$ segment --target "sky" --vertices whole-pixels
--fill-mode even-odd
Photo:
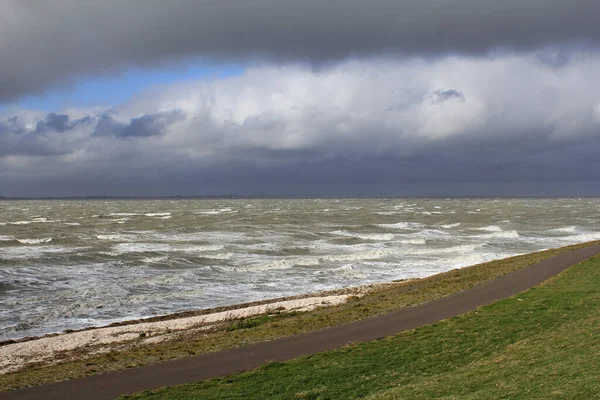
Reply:
[[[261,195],[384,196],[600,196],[600,3],[596,0],[288,0],[180,0],[172,3],[156,0],[105,0],[101,2],[5,0],[0,5],[0,197]]]

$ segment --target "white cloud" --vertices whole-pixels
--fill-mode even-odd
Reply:
[[[191,82],[153,88],[110,110],[65,110],[70,117],[66,125],[63,117],[25,110],[15,113],[23,116],[21,126],[7,115],[0,120],[0,163],[10,170],[7,174],[35,180],[41,164],[45,165],[43,175],[65,180],[74,174],[112,173],[133,177],[155,167],[174,175],[204,168],[214,168],[236,162],[252,162],[256,165],[279,165],[361,157],[418,157],[439,147],[453,144],[498,141],[519,143],[528,140],[540,149],[551,148],[556,141],[567,142],[595,135],[600,117],[598,83],[600,79],[600,56],[573,57],[569,63],[558,68],[541,63],[533,56],[505,55],[492,58],[449,57],[433,60],[372,59],[348,62],[317,70],[298,65],[253,67],[241,75],[212,81]],[[479,160],[475,154],[472,162],[493,163],[489,154],[482,154]],[[503,156],[490,152],[502,162]]]

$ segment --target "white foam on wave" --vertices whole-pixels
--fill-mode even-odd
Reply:
[[[418,238],[420,239],[408,239],[398,240],[397,243],[405,244],[424,245],[427,243],[426,239],[422,238]]]
[[[582,243],[584,242],[600,240],[600,232],[591,232],[589,233],[584,233],[565,237],[559,238],[561,241],[565,241],[569,243]]]
[[[221,209],[203,210],[197,211],[194,213],[201,215],[217,215],[225,213],[236,213],[238,212],[230,208],[223,208]]]
[[[0,236],[0,241],[13,241],[16,239],[13,236],[1,235]]]
[[[114,252],[118,254],[133,253],[156,252],[172,252],[173,247],[167,244],[153,243],[121,243],[114,246],[113,247]]]
[[[423,230],[413,233],[409,234],[412,236],[416,236],[421,237],[430,238],[449,237],[450,233],[446,231],[438,229],[423,229]]]
[[[520,237],[520,235],[517,231],[513,230],[509,231],[506,231],[494,232],[487,234],[477,235],[474,237],[479,238],[496,238],[511,239],[515,239]]]
[[[53,238],[51,237],[46,237],[48,238],[29,239],[15,239],[19,242],[25,244],[37,244],[48,243],[53,241]]]
[[[418,248],[392,247],[373,249],[351,253],[328,255],[317,257],[322,261],[336,262],[368,260],[377,260],[397,256],[426,255],[434,255],[442,253],[457,253],[475,251],[480,245],[475,244],[473,245],[462,245],[443,248]]]
[[[112,212],[108,214],[111,216],[133,216],[142,215],[138,213],[126,212]]]
[[[577,233],[581,231],[575,226],[569,226],[567,227],[558,228],[554,229],[551,229],[550,232],[565,233]]]
[[[34,223],[47,223],[60,222],[60,220],[52,220],[45,217],[35,217],[31,220],[24,220],[12,222],[8,222],[8,224],[13,225],[26,225]]]
[[[420,229],[424,227],[424,225],[420,223],[414,222],[397,222],[399,223],[387,224],[378,224],[377,226],[390,229],[394,229],[413,230]]]
[[[352,237],[359,238],[365,240],[389,241],[394,239],[395,235],[391,234],[387,234],[365,233],[355,233],[344,230],[338,230],[336,231],[328,232],[331,234],[347,237]]]
[[[64,225],[71,226],[80,226],[81,224],[77,222],[67,222],[65,223],[64,224]]]
[[[336,262],[364,260],[375,260],[389,257],[393,255],[396,255],[404,253],[407,250],[399,248],[383,248],[379,249],[374,249],[352,253],[346,254],[326,255],[319,258],[324,261]]]
[[[503,229],[495,225],[490,225],[488,226],[477,228],[479,230],[491,232],[502,232],[503,230]]]
[[[112,247],[114,253],[118,254],[135,253],[158,252],[163,252],[167,253],[174,252],[197,253],[216,251],[222,250],[225,246],[223,245],[204,245],[182,246],[175,246],[163,243],[119,243]]]
[[[151,264],[154,263],[161,263],[166,261],[170,258],[167,256],[159,256],[157,257],[150,257],[144,258],[141,260],[142,262]]]
[[[480,248],[481,248],[482,244],[466,244],[464,245],[453,246],[442,248],[435,248],[409,249],[405,250],[403,254],[410,255],[427,255],[436,256],[439,254],[464,253],[467,254],[475,251]]]
[[[216,244],[213,244],[209,245],[198,245],[188,246],[174,247],[175,251],[190,252],[203,252],[218,251],[222,250],[226,246],[222,245]]]
[[[150,217],[169,217],[171,216],[171,212],[161,212],[157,213],[148,213],[144,214],[145,216]]]
[[[346,264],[332,270],[334,271],[334,272],[348,278],[364,278],[366,277],[364,272],[359,270],[352,264]]]
[[[96,238],[100,240],[124,241],[134,240],[138,237],[137,236],[128,234],[106,234],[102,235],[96,235]]]
[[[457,227],[461,225],[460,221],[459,223],[446,224],[442,225],[440,226],[445,229],[449,229]]]
[[[280,258],[267,261],[255,262],[244,265],[232,267],[233,270],[240,272],[264,271],[267,270],[281,270],[293,268],[295,266],[313,266],[320,265],[321,261],[320,257],[295,257],[293,258]]]
[[[0,254],[0,259],[10,260],[27,259],[38,258],[43,255],[49,253],[68,253],[78,249],[76,248],[68,248],[57,246],[19,246],[15,247],[4,248]]]

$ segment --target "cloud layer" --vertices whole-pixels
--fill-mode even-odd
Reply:
[[[68,85],[75,77],[114,74],[132,65],[145,67],[195,57],[202,57],[206,60],[268,60],[305,61],[318,66],[354,57],[383,55],[436,57],[451,54],[484,55],[497,50],[526,51],[550,47],[559,52],[544,56],[547,62],[557,64],[569,61],[569,45],[597,47],[600,42],[600,3],[596,0],[421,0],[344,0],[322,1],[312,0],[178,1],[175,5],[161,0],[105,0],[83,5],[76,0],[57,0],[47,3],[7,0],[0,7],[0,88],[0,103],[10,101],[60,85]]]
[[[117,107],[99,110],[69,110],[49,114],[30,111],[0,116],[0,196],[81,195],[316,194],[560,194],[559,187],[581,194],[592,194],[600,181],[600,56],[586,53],[574,54],[567,63],[557,66],[538,55],[506,55],[493,58],[450,56],[433,61],[389,59],[350,61],[319,69],[291,64],[251,68],[240,76],[208,82],[195,82],[154,88]]]

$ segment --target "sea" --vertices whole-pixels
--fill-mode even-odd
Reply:
[[[600,239],[600,198],[447,198],[260,199],[73,200],[0,200],[0,340],[16,339],[146,317],[379,282],[422,277],[487,261],[540,250]]]

